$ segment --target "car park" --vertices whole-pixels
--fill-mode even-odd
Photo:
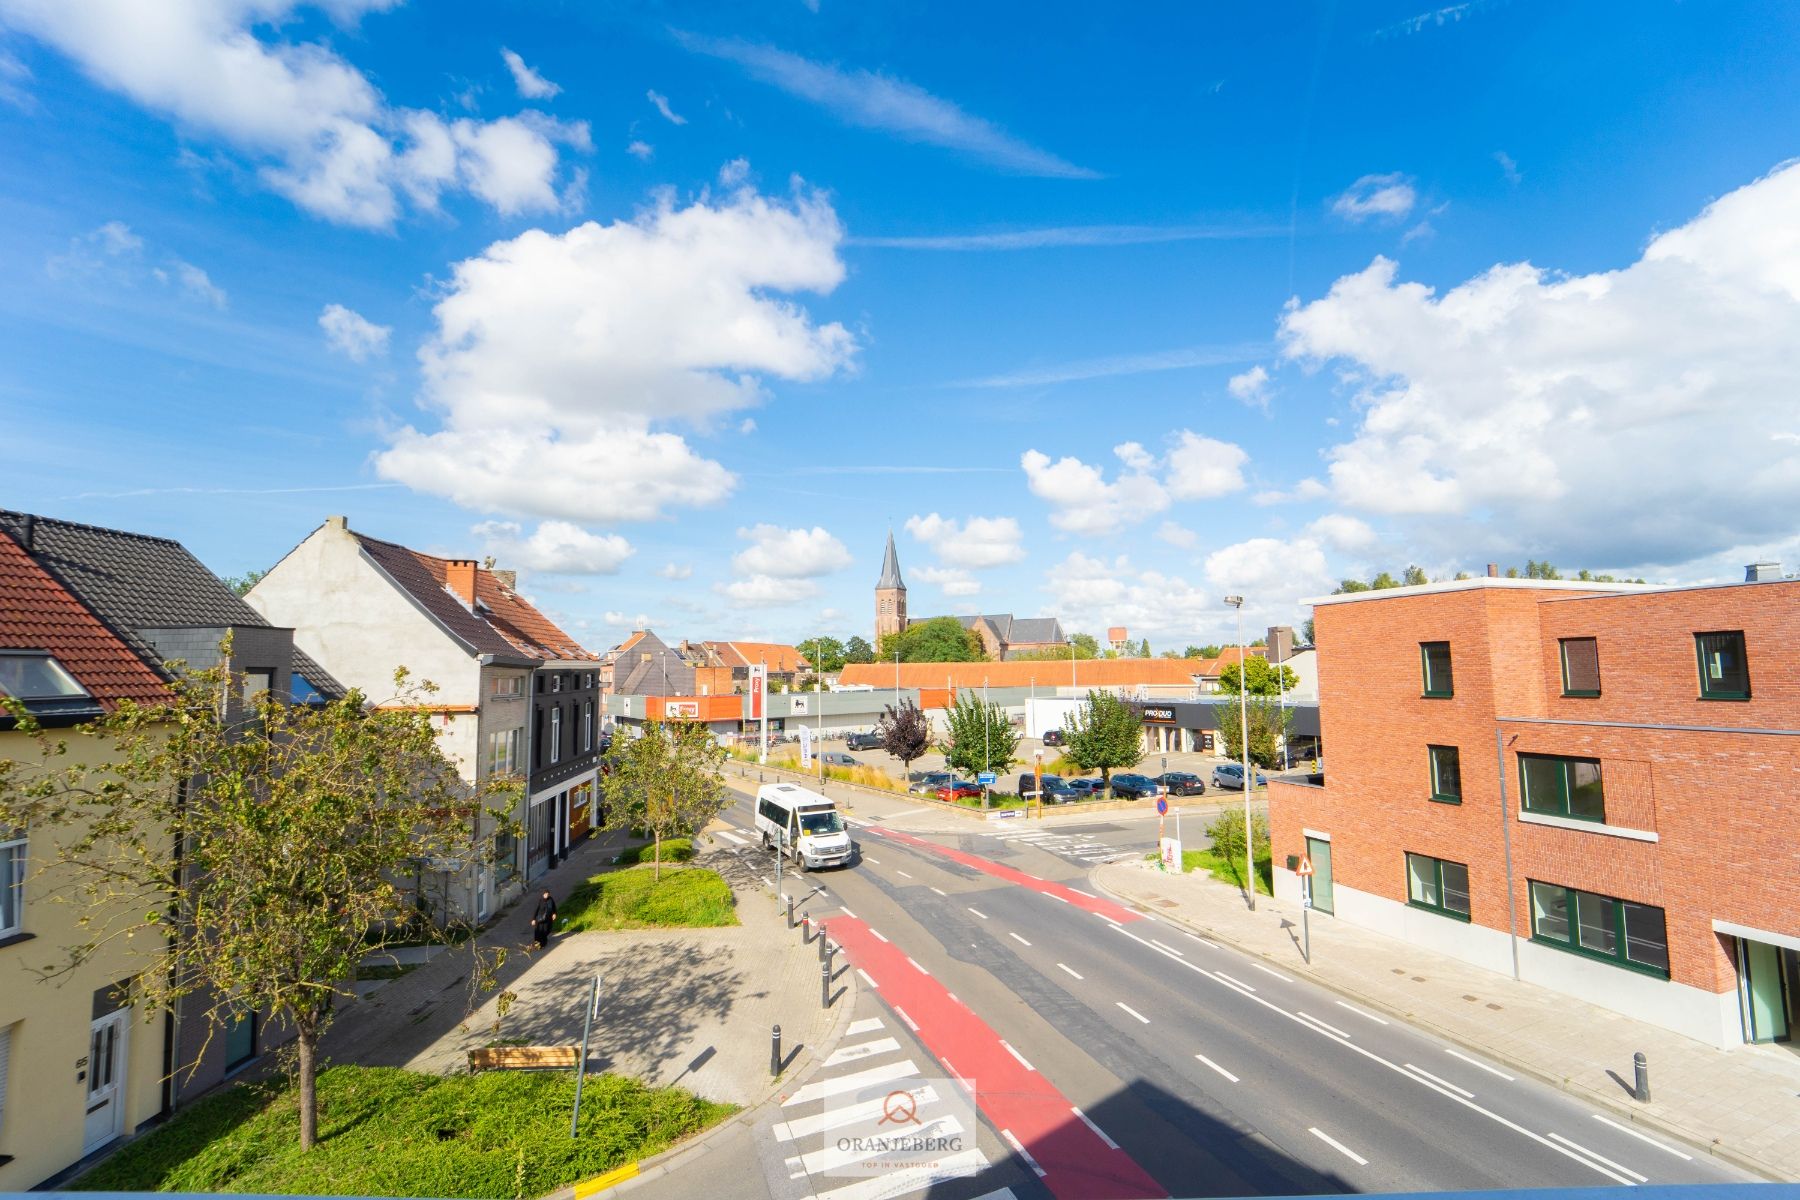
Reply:
[[[1214,767],[1212,774],[1212,785],[1216,788],[1231,790],[1243,790],[1244,771],[1239,763],[1225,763]],[[1267,777],[1259,771],[1254,773],[1254,787],[1266,787]]]
[[[1199,776],[1189,772],[1174,771],[1162,774],[1154,777],[1156,782],[1164,787],[1168,795],[1179,796],[1204,795],[1205,791],[1205,783]]]
[[[847,749],[852,751],[881,749],[882,739],[876,733],[850,733],[845,740]]]
[[[935,794],[939,801],[953,802],[963,798],[979,797],[982,793],[981,785],[965,780],[952,780],[938,788]]]
[[[859,766],[859,760],[847,753],[838,751],[827,751],[820,755],[821,759],[826,765],[841,766]]]
[[[953,773],[942,771],[921,772],[907,790],[910,794],[921,795],[934,795],[940,786],[955,780]]]
[[[1112,776],[1110,781],[1113,797],[1121,799],[1131,799],[1154,798],[1165,793],[1162,786],[1149,777],[1143,775],[1127,773]]]

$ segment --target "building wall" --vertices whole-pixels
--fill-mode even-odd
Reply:
[[[128,941],[117,938],[69,974],[47,982],[30,969],[67,961],[69,949],[92,935],[75,924],[86,909],[81,903],[59,903],[53,895],[68,895],[69,879],[35,875],[35,869],[27,875],[21,933],[29,936],[0,947],[0,1029],[9,1029],[10,1052],[5,1095],[0,1097],[0,1155],[12,1156],[0,1169],[0,1191],[25,1191],[82,1159],[87,1098],[85,1071],[95,991],[130,977],[144,966]],[[123,1078],[124,1132],[128,1134],[161,1112],[166,1021],[163,1013],[134,1011],[128,1015]],[[24,735],[0,731],[0,756],[30,761],[35,755]],[[76,761],[94,762],[95,747],[73,737],[68,754]],[[28,852],[34,865],[40,857],[32,851],[59,830],[28,830]]]
[[[875,593],[876,608],[875,636],[877,645],[883,636],[900,632],[907,627],[908,621],[905,588],[877,589]]]

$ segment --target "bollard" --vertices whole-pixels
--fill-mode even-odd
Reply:
[[[795,926],[794,913],[794,899],[791,895],[786,898],[786,927],[791,930]]]
[[[1641,1103],[1650,1103],[1651,1097],[1646,1054],[1637,1051],[1634,1055],[1635,1083],[1636,1099]]]
[[[825,927],[821,924],[817,940],[818,942],[818,953],[819,961],[823,963],[828,961],[829,953],[827,948],[828,942],[826,935]]]
[[[829,964],[821,963],[821,1008],[828,1008],[830,1004],[831,970]]]
[[[801,926],[803,937],[803,944],[810,944],[813,939],[813,933],[811,919],[809,915],[801,919]]]
[[[779,1076],[781,1069],[781,1028],[778,1023],[772,1026],[770,1060],[770,1070],[771,1076]]]

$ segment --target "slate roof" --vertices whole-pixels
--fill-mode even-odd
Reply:
[[[1005,650],[1018,646],[1032,646],[1067,642],[1058,618],[1053,617],[1017,618],[1010,614],[960,615],[954,618],[966,629],[974,629],[979,625],[985,625],[990,629],[999,645]],[[919,619],[909,624],[920,624]]]
[[[37,564],[79,600],[160,676],[168,676],[160,655],[137,631],[152,628],[229,626],[267,627],[271,625],[178,542],[168,539],[0,509],[0,530],[28,551]],[[329,699],[342,698],[346,689],[318,663],[296,647],[290,666]]]
[[[613,691],[620,695],[691,695],[695,687],[695,668],[651,631],[642,631],[628,643],[630,650],[622,654],[616,662]],[[652,681],[657,685],[653,691],[649,686]]]
[[[904,589],[905,585],[901,577],[893,536],[890,530],[887,539],[882,573],[876,585],[877,589]]]
[[[108,711],[126,698],[150,705],[173,698],[164,679],[60,583],[43,570],[14,538],[0,531],[0,648],[47,651]]]

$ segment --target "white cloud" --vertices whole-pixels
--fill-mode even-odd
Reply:
[[[1272,538],[1253,538],[1218,550],[1204,559],[1203,570],[1218,598],[1229,593],[1244,596],[1246,630],[1289,619],[1302,598],[1330,589],[1332,578],[1322,545],[1313,537],[1304,537],[1289,541]]]
[[[502,48],[501,53],[520,95],[528,99],[547,99],[555,97],[563,90],[560,85],[550,81],[526,64],[520,55],[507,48]]]
[[[329,347],[359,363],[386,353],[392,329],[369,321],[358,313],[340,304],[326,304],[317,320]]]
[[[643,630],[651,628],[652,621],[649,615],[641,613],[632,616],[625,612],[616,610],[606,610],[603,615],[603,624],[617,628],[633,630]]]
[[[810,599],[819,594],[819,586],[810,579],[780,578],[768,575],[756,575],[749,578],[716,585],[714,590],[738,604],[755,607],[775,607]]]
[[[1198,535],[1192,530],[1171,521],[1164,521],[1154,535],[1160,540],[1182,549],[1191,549],[1198,544]]]
[[[2,0],[0,14],[12,28],[40,39],[69,56],[97,83],[169,119],[186,133],[215,137],[254,161],[265,184],[315,215],[349,225],[386,229],[398,218],[402,196],[420,208],[434,209],[443,190],[463,186],[506,212],[557,208],[555,141],[581,142],[570,125],[561,132],[514,118],[447,123],[433,112],[392,106],[365,75],[322,42],[295,43],[277,36],[303,8],[303,0],[98,0]],[[390,7],[393,0],[338,0],[321,5],[340,25],[351,25],[365,13]]]
[[[1269,397],[1268,390],[1270,376],[1265,367],[1259,364],[1249,370],[1233,376],[1228,380],[1227,389],[1232,396],[1245,404],[1267,409]]]
[[[1022,531],[1016,519],[1011,517],[970,517],[964,522],[942,517],[934,512],[925,517],[914,515],[905,522],[904,528],[916,538],[930,547],[942,561],[954,567],[985,568],[1021,561],[1025,556]]]
[[[633,140],[627,145],[626,152],[642,161],[647,162],[654,156],[654,148],[649,144],[641,140]]]
[[[1169,506],[1168,493],[1152,475],[1141,471],[1122,472],[1114,482],[1107,482],[1101,469],[1070,456],[1054,461],[1035,449],[1026,451],[1020,459],[1031,492],[1052,506],[1050,524],[1067,532],[1082,534],[1106,534],[1154,515]],[[1114,449],[1121,459],[1133,458],[1142,448],[1130,443]]]
[[[744,185],[750,179],[751,169],[748,159],[740,156],[730,160],[721,166],[718,175],[720,185],[729,189],[735,189]]]
[[[743,436],[747,436],[755,432],[758,427],[754,418],[746,417],[738,424],[738,433]]]
[[[1791,445],[1744,433],[1790,426],[1800,380],[1800,165],[1790,164],[1715,201],[1690,222],[1653,238],[1637,261],[1611,271],[1570,277],[1523,263],[1496,266],[1440,295],[1422,284],[1399,282],[1395,264],[1383,258],[1335,282],[1325,297],[1290,310],[1280,324],[1289,358],[1337,363],[1351,373],[1362,418],[1353,437],[1330,452],[1332,489],[1340,503],[1374,512],[1409,515],[1417,529],[1460,556],[1494,511],[1505,513],[1505,549],[1538,557],[1634,564],[1682,564],[1742,543],[1789,535],[1800,496],[1800,456]]]
[[[777,48],[740,41],[680,35],[687,48],[739,64],[751,77],[823,107],[848,124],[888,131],[905,139],[962,152],[1002,170],[1023,175],[1076,179],[1098,179],[1098,174],[1018,139],[986,120],[963,111],[960,107],[911,83],[876,72],[851,69],[815,62]]]
[[[694,568],[690,565],[670,562],[658,569],[657,574],[663,578],[673,580],[685,580],[691,578]]]
[[[51,256],[46,262],[46,272],[55,279],[83,279],[131,289],[150,281],[186,296],[220,310],[228,308],[228,295],[203,269],[180,258],[165,255],[153,260],[142,237],[124,223],[116,220],[105,223],[86,234],[71,239],[66,253]]]
[[[859,246],[927,251],[1009,251],[1054,247],[1125,246],[1203,240],[1226,240],[1267,238],[1285,235],[1287,226],[1273,223],[1161,226],[1127,225],[1056,226],[971,234],[932,234],[852,237],[851,244]]]
[[[923,582],[936,587],[945,595],[951,597],[965,597],[980,594],[982,584],[968,570],[953,567],[949,568],[927,566],[916,569],[913,573]]]
[[[496,557],[500,566],[511,566],[551,574],[614,574],[635,551],[627,540],[616,534],[597,535],[567,521],[551,520],[540,523],[529,538],[522,538],[522,527],[515,522],[489,521],[472,526],[471,533],[485,541],[488,552]]]
[[[1378,540],[1373,529],[1361,519],[1341,513],[1332,513],[1319,517],[1306,527],[1308,533],[1341,551],[1355,552],[1367,549]]]
[[[1332,211],[1347,220],[1359,223],[1374,218],[1396,221],[1402,220],[1411,213],[1417,201],[1417,194],[1413,182],[1402,173],[1364,175],[1332,201]]]
[[[963,381],[960,386],[987,388],[1034,387],[1060,383],[1137,374],[1235,364],[1268,352],[1268,343],[1248,345],[1193,347],[1169,351],[1081,360],[1043,367],[1026,368],[993,376]]]
[[[14,55],[0,47],[0,103],[5,103],[26,112],[36,112],[37,103],[27,86],[32,78],[32,73],[27,65]]]
[[[1314,477],[1302,478],[1290,491],[1285,492],[1273,489],[1257,492],[1252,498],[1253,503],[1260,506],[1265,506],[1284,503],[1320,499],[1330,495],[1330,489]]]
[[[738,537],[752,544],[732,558],[734,567],[740,574],[790,579],[819,576],[847,567],[853,560],[844,544],[822,527],[788,529],[766,523],[738,530]]]
[[[440,431],[399,430],[375,462],[382,477],[482,510],[595,522],[656,518],[669,506],[714,504],[731,492],[736,478],[719,463],[698,456],[681,435],[654,427],[672,421],[700,422],[765,399],[761,378],[820,379],[851,365],[857,345],[841,324],[814,324],[802,307],[778,293],[831,291],[843,278],[838,217],[823,197],[803,190],[784,203],[746,190],[677,209],[668,197],[632,220],[583,224],[560,235],[533,229],[457,265],[434,310],[438,329],[420,350],[427,406],[442,415]],[[552,480],[581,480],[580,486],[550,486]]]
[[[1517,187],[1522,181],[1522,175],[1518,168],[1516,161],[1504,150],[1494,152],[1492,157],[1499,166],[1508,184]]]
[[[1170,495],[1177,500],[1212,499],[1241,490],[1246,486],[1242,470],[1249,456],[1238,446],[1182,430],[1177,433],[1165,459],[1167,468],[1166,484]]]
[[[645,95],[663,117],[674,125],[681,126],[688,123],[686,118],[674,112],[667,97],[654,90],[648,90]]]

